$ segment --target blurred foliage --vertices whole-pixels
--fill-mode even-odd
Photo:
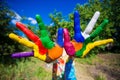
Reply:
[[[51,19],[51,22],[53,27],[49,26],[48,27],[49,30],[51,34],[51,37],[54,38],[56,37],[56,30],[60,27],[67,28],[69,31],[72,39],[74,32],[73,33],[74,20],[73,22],[74,17],[73,14],[75,10],[78,10],[80,14],[80,26],[83,32],[84,30],[92,17],[96,11],[100,11],[100,17],[98,19],[96,25],[95,23],[95,27],[93,31],[95,30],[97,26],[99,26],[101,22],[105,19],[108,19],[109,21],[109,22],[102,32],[101,33],[103,34],[101,34],[94,39],[93,41],[105,39],[109,38],[113,38],[115,41],[114,46],[119,43],[120,39],[120,35],[118,35],[120,32],[120,25],[119,25],[120,23],[118,22],[120,18],[120,13],[119,15],[120,11],[119,13],[120,9],[120,5],[119,7],[120,3],[119,4],[118,0],[111,0],[113,1],[109,0],[89,0],[88,3],[87,3],[83,5],[77,4],[75,8],[72,13],[69,14],[68,18],[62,16],[62,13],[60,12],[55,11],[49,15]],[[105,46],[100,46],[92,51],[97,52],[101,50],[103,51],[105,50]],[[118,49],[120,46],[120,44],[117,48],[118,50],[116,51],[120,50],[120,49]]]
[[[74,23],[73,25],[73,20],[72,20],[68,18],[65,18],[69,16],[67,16],[63,17],[61,12],[57,12],[55,9],[54,13],[52,13],[49,15],[52,21],[51,22],[52,25],[48,26],[48,29],[51,35],[51,38],[54,39],[55,39],[58,28],[63,27],[63,28],[67,28],[70,32],[70,33],[73,37],[73,27]]]
[[[109,16],[112,22],[113,21],[114,22],[113,27],[114,27],[116,31],[117,32],[113,33],[115,40],[115,48],[114,46],[115,50],[117,47],[117,53],[119,51],[120,53],[120,34],[119,36],[120,32],[120,1],[118,0],[112,0],[111,3],[111,13],[112,11],[111,16]]]
[[[0,0],[0,62],[6,63],[6,64],[10,62],[11,59],[12,60],[10,57],[10,54],[14,52],[18,52],[24,50],[25,48],[21,45],[14,41],[9,38],[8,35],[9,33],[14,32],[15,29],[16,31],[16,28],[12,26],[9,25],[10,22],[12,17],[15,17],[14,11],[13,13],[9,8],[9,7],[5,1],[6,0]],[[5,60],[6,58],[7,60]],[[8,59],[9,61],[7,61]]]

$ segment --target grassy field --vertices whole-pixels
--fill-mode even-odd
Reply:
[[[0,64],[0,80],[48,80],[52,78],[51,75],[52,77],[51,71],[51,67],[49,70],[49,66],[48,68],[45,63],[35,58],[31,58],[25,61],[23,60],[19,62],[15,65],[6,65],[6,66],[2,64]]]
[[[120,78],[120,64],[119,60],[120,58],[120,54],[98,54],[97,56],[93,55],[89,56],[91,57],[85,58],[79,58],[75,59],[75,67],[77,80],[119,80]],[[44,63],[46,62],[41,61],[36,58],[30,58],[25,61],[26,60],[22,60],[18,62],[14,65],[10,64],[8,65],[4,65],[0,63],[0,80],[52,80],[52,66],[51,64],[49,68],[48,65],[49,64]]]
[[[120,54],[114,54],[109,53],[105,54],[98,54],[97,56],[93,55],[89,56],[91,57],[86,58],[76,59],[76,64],[75,64],[77,80],[120,80]]]

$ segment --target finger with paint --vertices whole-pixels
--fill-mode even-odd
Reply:
[[[64,47],[66,51],[69,56],[74,56],[76,51],[80,50],[82,47],[82,45],[84,41],[84,37],[82,35],[80,25],[80,17],[78,11],[75,11],[74,16],[74,37],[72,41],[70,41],[70,37],[69,33],[67,29],[64,29]]]
[[[80,16],[78,11],[75,11],[74,14],[74,40],[77,42],[84,42],[84,38],[81,33],[82,31],[81,32],[80,21]]]
[[[48,33],[48,31],[47,31],[45,26],[43,22],[42,21],[41,17],[38,15],[36,15],[36,19],[38,23],[39,26],[40,36],[39,35],[40,39],[45,47],[46,48],[48,49],[48,53],[47,53],[49,58],[53,60],[57,59],[58,58],[62,55],[63,49],[63,30],[64,29],[60,28],[58,30],[57,40],[55,44],[54,43],[54,42],[50,40]]]
[[[73,45],[70,41],[70,37],[69,33],[67,29],[64,29],[64,47],[66,51],[69,56],[74,56],[75,52],[75,49]]]
[[[87,55],[89,51],[93,49],[94,47],[102,45],[113,42],[113,39],[109,39],[101,40],[93,42],[92,40],[97,36],[99,35],[102,30],[103,30],[106,25],[107,25],[108,21],[106,18],[97,28],[86,40],[85,38],[85,42],[83,44],[82,48],[75,53],[75,56],[78,57],[83,57]]]
[[[88,38],[94,27],[96,23],[98,18],[99,18],[100,14],[99,10],[98,12],[97,10],[88,24],[86,28],[83,33],[82,33],[85,39]]]
[[[26,33],[26,36],[32,41],[30,41],[27,39],[25,39],[12,33],[10,34],[9,35],[10,38],[13,39],[22,44],[33,49],[33,51],[31,52],[23,52],[23,53],[21,52],[16,54],[12,54],[12,57],[22,57],[33,56],[39,58],[39,59],[49,63],[50,62],[54,61],[55,60],[61,56],[63,51],[63,30],[62,28],[58,29],[58,34],[56,43],[50,40],[48,33],[42,21],[42,20],[38,14],[36,17],[39,27],[40,35],[39,34],[40,38],[36,35],[23,24],[19,22],[16,23],[16,25],[20,30],[24,32],[25,35]]]

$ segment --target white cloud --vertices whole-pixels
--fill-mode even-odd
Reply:
[[[55,23],[51,23],[50,26],[53,26],[54,24]]]
[[[20,21],[18,20],[13,19],[12,21],[11,19],[11,23],[15,25],[16,23],[16,22]]]
[[[28,17],[28,21],[29,20],[31,24],[37,24],[37,22],[34,18],[30,17]]]
[[[12,9],[12,12],[14,12],[15,16],[12,16],[11,24],[15,25],[17,21],[18,23],[22,18],[19,14],[14,11]]]
[[[15,16],[10,17],[12,18],[11,23],[13,25],[17,24],[16,23],[16,22],[20,22],[21,21],[22,23],[22,18],[18,13],[13,10],[10,11],[14,12]],[[27,18],[23,21],[28,22],[32,24],[35,25],[37,24],[37,22],[34,18],[30,17],[25,17]]]

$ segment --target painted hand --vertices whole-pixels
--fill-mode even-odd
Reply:
[[[90,34],[98,18],[100,13],[97,11],[94,15],[83,33],[80,28],[80,20],[78,11],[77,10],[74,14],[74,37],[72,41],[70,41],[70,38],[69,33],[67,29],[64,29],[64,47],[66,51],[69,56],[84,57],[87,53],[95,47],[101,45],[106,44],[114,41],[112,40],[114,39],[109,39],[101,40],[93,42],[93,39],[100,34],[100,33],[106,25],[108,22],[108,20],[106,19],[98,26],[94,32],[91,33],[93,34]]]
[[[63,51],[63,29],[61,28],[58,29],[57,38],[56,42],[51,41],[48,35],[48,33],[44,24],[42,21],[41,17],[38,15],[36,15],[36,19],[38,23],[40,31],[40,35],[39,37],[36,35],[23,24],[19,22],[16,23],[16,27],[20,29],[30,40],[29,40],[25,38],[23,38],[13,33],[11,33],[10,32],[9,37],[12,39],[28,47],[33,49],[33,51],[29,52],[21,52],[12,54],[12,57],[15,58],[26,57],[33,56],[38,58],[43,61],[48,62],[48,63],[53,61],[60,57],[62,55]]]

